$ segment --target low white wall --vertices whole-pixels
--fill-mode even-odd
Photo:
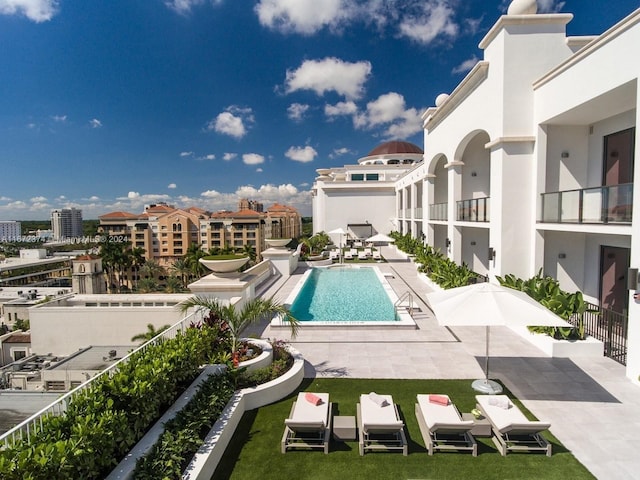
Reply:
[[[273,349],[271,343],[265,340],[255,339],[248,339],[241,339],[257,346],[263,351],[258,357],[240,363],[239,367],[246,367],[249,372],[269,366],[273,360]]]
[[[544,334],[534,333],[530,332],[527,327],[510,327],[513,331],[521,336],[549,356],[554,358],[573,357],[602,357],[604,354],[604,343],[601,341],[589,336],[584,340],[558,340]]]

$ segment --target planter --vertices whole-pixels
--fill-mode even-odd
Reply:
[[[212,272],[217,273],[230,273],[235,272],[249,261],[249,257],[241,257],[241,258],[222,260],[209,260],[202,258],[199,259],[199,262]]]
[[[285,247],[288,243],[290,243],[292,239],[290,238],[267,238],[269,239],[265,239],[265,241],[270,247],[277,248],[281,248]]]
[[[526,327],[509,327],[514,331],[549,356],[554,358],[571,357],[593,357],[595,358],[604,356],[604,343],[601,341],[589,336],[584,340],[558,340],[544,334],[534,333],[530,332]]]
[[[267,341],[258,339],[249,339],[245,338],[240,341],[245,341],[250,344],[254,344],[262,350],[261,354],[255,358],[245,361],[239,363],[239,367],[246,367],[248,371],[252,371],[269,366],[273,360],[273,351],[271,343]]]
[[[443,291],[444,289],[437,284],[432,280],[424,273],[420,272],[417,273],[418,279],[419,279],[428,286],[434,291]]]

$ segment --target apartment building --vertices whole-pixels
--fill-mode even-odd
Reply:
[[[640,372],[640,306],[633,296],[638,290],[636,270],[640,265],[640,212],[632,207],[640,202],[640,195],[633,185],[640,174],[633,166],[640,150],[637,137],[640,65],[640,8],[598,36],[568,37],[565,30],[573,14],[537,14],[510,8],[508,14],[501,16],[479,44],[484,56],[452,91],[436,96],[435,105],[424,112],[424,151],[423,158],[393,180],[394,192],[369,190],[370,201],[347,202],[364,190],[362,179],[349,177],[355,166],[338,169],[319,169],[314,188],[314,231],[346,226],[349,221],[374,218],[376,231],[396,230],[423,239],[457,262],[491,278],[511,274],[528,279],[540,270],[559,280],[563,290],[583,292],[586,300],[625,318],[614,328],[627,339],[626,362],[628,377],[637,383]],[[373,210],[385,210],[385,216],[374,217]],[[340,225],[330,222],[337,210]],[[382,164],[378,175],[386,174]]]
[[[186,254],[191,245],[198,245],[205,251],[231,248],[235,250],[243,249],[247,245],[251,245],[258,255],[265,249],[264,239],[277,234],[279,239],[289,234],[292,238],[299,236],[301,231],[301,217],[295,208],[276,204],[265,211],[259,202],[242,199],[239,203],[239,210],[211,213],[196,207],[181,209],[165,204],[156,204],[146,207],[144,212],[138,215],[126,212],[111,212],[100,217],[100,231],[114,241],[130,241],[132,246],[144,249],[146,258],[157,260],[160,265],[167,267]]]
[[[15,241],[21,238],[21,223],[17,221],[0,221],[0,242],[6,242]]]
[[[83,233],[83,228],[82,209],[71,208],[69,209],[63,209],[53,210],[51,213],[51,223],[54,240],[63,240],[67,238],[82,237]]]

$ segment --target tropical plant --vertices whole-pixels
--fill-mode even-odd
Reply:
[[[189,269],[189,273],[195,277],[196,279],[201,277],[205,272],[205,268],[199,261],[200,258],[207,256],[206,252],[199,247],[201,246],[193,242],[188,248],[186,253],[183,258]]]
[[[165,325],[156,330],[155,326],[150,323],[147,326],[147,331],[136,335],[131,338],[131,342],[141,341],[144,343],[154,338],[162,332],[170,328],[170,325]]]
[[[174,261],[171,267],[171,272],[181,280],[182,286],[186,288],[187,284],[187,280],[189,277],[191,270],[189,265],[185,258],[179,258]]]
[[[184,313],[193,308],[199,311],[203,310],[207,311],[209,315],[213,315],[223,320],[228,327],[231,338],[231,354],[236,356],[238,348],[238,340],[243,330],[250,325],[259,321],[269,316],[277,315],[282,316],[284,320],[288,322],[292,336],[296,336],[299,325],[299,321],[293,317],[287,308],[277,302],[272,298],[265,299],[257,298],[249,300],[239,309],[231,304],[225,304],[217,298],[206,297],[202,296],[194,296],[179,305],[180,309]]]
[[[138,291],[141,293],[149,293],[158,291],[160,287],[157,281],[153,278],[142,278],[138,283]]]
[[[181,279],[175,276],[168,276],[165,281],[165,292],[170,293],[176,293],[180,292],[184,290],[183,284]]]
[[[139,275],[141,268],[145,263],[145,250],[140,247],[133,247],[130,252],[131,260],[131,265],[134,276],[134,288],[137,288],[138,283]]]

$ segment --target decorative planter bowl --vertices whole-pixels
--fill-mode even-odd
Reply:
[[[265,242],[271,246],[271,247],[278,248],[284,247],[293,239],[289,238],[267,238],[269,239],[265,239]]]
[[[204,265],[208,269],[215,273],[231,273],[236,271],[244,265],[249,261],[249,257],[241,257],[241,258],[222,260],[209,260],[202,258],[199,259],[200,263]]]

